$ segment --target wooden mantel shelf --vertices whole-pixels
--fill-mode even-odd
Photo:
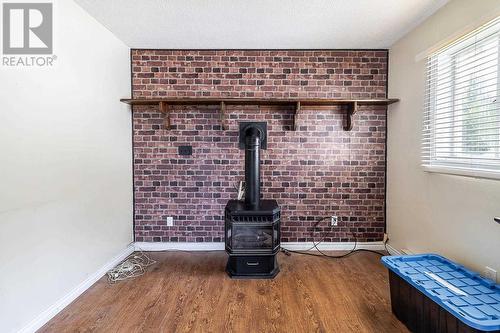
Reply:
[[[226,130],[225,117],[225,113],[226,105],[289,105],[295,107],[294,130],[298,129],[297,122],[297,114],[299,114],[302,106],[320,106],[339,105],[343,106],[346,117],[346,123],[344,126],[344,130],[348,131],[352,129],[352,116],[358,111],[357,107],[360,105],[388,105],[399,101],[399,99],[309,99],[305,98],[301,99],[285,99],[245,98],[224,98],[201,97],[197,98],[150,98],[128,99],[120,99],[121,102],[131,105],[158,105],[161,112],[165,114],[165,125],[167,129],[170,129],[169,105],[220,105],[222,126]]]

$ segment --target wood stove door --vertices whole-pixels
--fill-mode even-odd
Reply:
[[[232,236],[232,249],[273,249],[273,230],[272,226],[244,225],[233,225]]]

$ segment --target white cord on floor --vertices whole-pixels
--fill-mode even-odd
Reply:
[[[139,252],[133,253],[122,262],[112,269],[107,272],[108,282],[111,284],[128,279],[137,277],[143,275],[145,272],[146,268],[156,263],[156,261],[152,259],[141,251]]]

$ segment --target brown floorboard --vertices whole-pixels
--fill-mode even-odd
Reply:
[[[231,280],[224,271],[227,255],[222,252],[165,252],[149,253],[158,263],[151,267],[146,274],[136,279],[109,285],[104,277],[42,328],[40,332],[267,332],[409,332],[391,313],[387,270],[381,265],[379,256],[369,253],[358,253],[340,260],[332,260],[295,254],[290,256],[278,255],[281,271],[274,280]]]

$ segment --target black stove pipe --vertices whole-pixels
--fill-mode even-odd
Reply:
[[[260,205],[260,157],[261,133],[259,129],[255,127],[249,127],[245,132],[245,204],[249,210],[258,210]]]

